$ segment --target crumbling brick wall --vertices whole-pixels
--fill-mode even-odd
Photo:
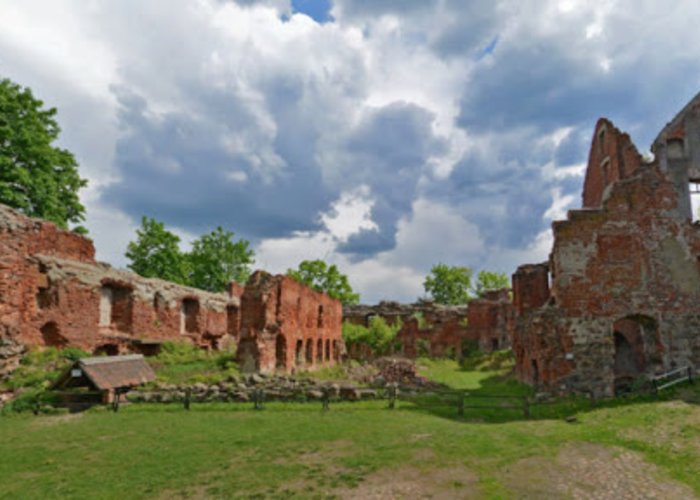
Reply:
[[[345,306],[343,319],[357,325],[369,326],[370,317],[379,316],[392,326],[401,321],[401,329],[397,332],[396,343],[398,349],[391,354],[399,354],[411,358],[422,356],[460,358],[468,343],[476,343],[482,352],[490,352],[496,349],[504,349],[510,347],[510,335],[515,314],[514,308],[507,289],[486,292],[484,297],[471,300],[467,305],[447,306],[428,301],[422,301],[412,304],[384,301],[374,306],[362,305]],[[368,346],[356,345],[350,347],[350,356],[356,359],[368,359],[375,355]]]
[[[468,304],[467,314],[468,318],[467,337],[478,340],[480,352],[491,352],[496,350],[509,348],[511,344],[511,334],[515,317],[515,308],[510,298],[508,289],[488,291],[482,297],[471,300]]]
[[[241,297],[240,341],[238,347],[238,358],[242,371],[259,371],[263,373],[281,372],[292,373],[301,369],[314,369],[324,366],[333,366],[345,353],[341,330],[342,308],[340,302],[299,283],[290,277],[279,275],[275,276],[258,270],[250,278]]]
[[[214,294],[155,279],[146,279],[129,272],[118,270],[94,260],[94,248],[90,240],[79,235],[59,229],[52,223],[29,218],[0,204],[0,335],[26,346],[73,346],[89,351],[113,354],[126,351],[150,352],[162,341],[188,340],[203,346],[214,347],[227,338],[236,338],[238,331],[237,319],[230,320],[231,312],[241,305],[234,286],[228,294]],[[192,332],[184,330],[182,303],[187,300],[198,303],[196,327]]]
[[[562,392],[590,392],[596,395],[610,395],[624,383],[682,366],[700,367],[700,227],[690,220],[688,183],[694,180],[700,157],[693,148],[700,147],[700,99],[699,95],[660,135],[654,147],[658,157],[648,163],[642,163],[626,135],[620,133],[608,120],[601,120],[606,132],[601,136],[599,127],[595,131],[584,191],[584,210],[571,210],[566,220],[553,222],[554,243],[548,266],[542,266],[533,274],[532,266],[520,267],[512,279],[518,313],[514,331],[513,346],[516,356],[516,372],[523,381]],[[672,146],[665,141],[678,139],[679,122],[699,135]],[[607,183],[598,183],[603,163],[614,171]],[[546,268],[551,282],[550,298],[546,301],[543,274]]]

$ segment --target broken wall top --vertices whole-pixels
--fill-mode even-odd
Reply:
[[[0,204],[0,234],[6,232],[9,236],[3,236],[5,245],[17,247],[16,250],[26,255],[41,253],[86,262],[94,261],[95,255],[94,245],[90,239],[75,233],[58,228],[54,223],[39,219],[31,218],[5,205]]]

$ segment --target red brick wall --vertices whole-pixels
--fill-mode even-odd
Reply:
[[[529,310],[538,308],[544,305],[550,299],[549,278],[549,268],[547,263],[542,264],[531,264],[520,266],[512,277],[513,295],[513,301],[518,314],[523,314]]]
[[[45,345],[47,340],[92,351],[108,345],[117,350],[139,350],[143,341],[188,340],[203,346],[214,345],[232,329],[237,334],[237,328],[227,328],[226,305],[239,306],[239,297],[226,294],[213,294],[159,280],[150,280],[94,261],[94,248],[91,241],[78,235],[57,229],[53,224],[28,218],[4,206],[0,206],[0,336],[11,337],[26,345]],[[197,332],[183,336],[180,326],[180,307],[184,298],[193,298],[201,302]],[[100,325],[101,287],[112,284],[125,298],[114,302],[116,323]],[[51,334],[42,336],[42,329]]]
[[[238,350],[241,367],[246,371],[258,370],[264,373],[279,371],[291,373],[299,369],[315,369],[321,366],[333,366],[345,351],[342,339],[342,307],[340,302],[299,283],[289,277],[280,275],[274,276],[258,270],[247,283],[241,299],[241,314],[240,341]],[[301,350],[297,352],[297,346],[301,346]]]
[[[582,198],[584,208],[598,208],[601,204],[604,190],[613,183],[632,175],[642,163],[642,159],[628,134],[620,132],[609,120],[602,118],[597,123],[591,145]]]
[[[584,210],[571,210],[566,220],[553,223],[554,243],[550,259],[551,299],[546,301],[545,269],[522,265],[512,279],[518,313],[513,340],[517,373],[522,380],[547,388],[565,392],[576,391],[605,395],[613,394],[618,375],[614,362],[616,353],[613,332],[622,328],[646,376],[681,366],[700,366],[700,267],[700,229],[689,221],[682,207],[684,193],[679,188],[683,172],[661,171],[655,163],[640,165],[640,159],[626,134],[622,134],[604,119],[599,124],[594,137],[584,193]],[[610,187],[604,200],[599,160],[602,155],[610,158],[611,173],[607,183]],[[601,125],[607,126],[604,148],[599,145],[597,133]],[[630,324],[644,325],[643,334],[633,334]]]

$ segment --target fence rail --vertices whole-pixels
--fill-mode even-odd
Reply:
[[[684,367],[678,368],[652,378],[652,383],[656,392],[662,391],[662,390],[676,385],[683,382],[693,383],[693,375],[692,368],[689,366]]]

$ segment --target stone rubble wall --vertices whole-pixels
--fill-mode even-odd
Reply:
[[[693,179],[689,164],[696,155],[686,147],[688,161],[681,156],[660,166],[658,159],[644,164],[628,138],[606,120],[600,120],[594,135],[584,190],[584,209],[570,211],[566,220],[553,222],[554,245],[547,264],[521,266],[513,276],[514,300],[518,314],[514,327],[513,346],[516,357],[516,372],[522,381],[561,393],[583,392],[601,396],[613,395],[618,383],[630,375],[648,377],[683,366],[700,367],[700,225],[692,223],[688,215],[688,181]],[[685,120],[697,121],[700,133],[700,112]],[[655,144],[655,150],[665,149],[666,145]]]

